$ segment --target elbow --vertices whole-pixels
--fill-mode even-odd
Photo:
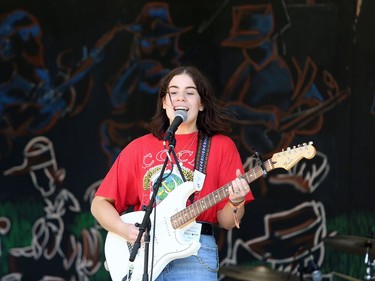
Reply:
[[[218,218],[218,223],[220,228],[227,230],[231,230],[235,227],[235,223],[231,217],[223,217],[219,215]]]
[[[91,203],[90,207],[90,211],[92,215],[96,218],[96,197],[94,197]]]
[[[219,224],[221,228],[222,228],[228,231],[233,229],[235,226],[234,224],[229,224],[225,225]]]

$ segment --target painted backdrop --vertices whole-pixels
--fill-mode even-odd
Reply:
[[[276,271],[310,276],[309,262],[313,258],[327,280],[336,280],[343,275],[363,279],[367,269],[373,272],[375,251],[371,250],[369,262],[365,264],[366,240],[372,241],[375,229],[374,201],[375,195],[374,173],[375,99],[375,40],[373,34],[375,3],[370,0],[327,0],[169,1],[162,2],[142,1],[16,1],[0,0],[0,281],[19,280],[110,280],[105,264],[103,249],[106,233],[95,221],[89,211],[91,201],[98,186],[121,149],[135,138],[147,132],[155,104],[160,79],[173,67],[181,65],[195,65],[211,79],[217,95],[237,118],[231,135],[240,151],[246,171],[252,171],[270,159],[283,158],[283,166],[267,172],[251,184],[256,200],[247,206],[241,228],[230,231],[216,230],[222,267],[243,265],[250,269],[263,264]]]

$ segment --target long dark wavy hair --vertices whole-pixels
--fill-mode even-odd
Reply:
[[[199,111],[197,121],[197,127],[201,135],[204,134],[211,136],[218,134],[230,135],[231,129],[231,123],[233,120],[230,114],[225,108],[223,103],[215,97],[212,86],[209,81],[197,68],[190,66],[178,67],[170,71],[161,81],[161,86],[160,86],[156,112],[153,117],[150,126],[151,133],[158,138],[162,139],[165,132],[168,128],[170,124],[166,111],[163,108],[163,100],[167,94],[170,81],[172,80],[174,76],[182,74],[188,74],[192,79],[195,84],[201,99],[202,104],[204,107],[204,111]]]

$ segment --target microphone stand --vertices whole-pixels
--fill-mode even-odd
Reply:
[[[301,261],[300,259],[298,265],[299,279],[300,281],[304,281],[304,273],[305,269],[303,263],[302,259]]]
[[[145,209],[145,213],[141,224],[136,224],[139,229],[139,233],[135,242],[132,248],[129,259],[132,263],[134,261],[139,249],[141,245],[141,238],[145,232],[144,243],[145,247],[144,256],[144,269],[143,274],[142,281],[149,281],[148,274],[149,249],[150,237],[149,233],[151,226],[151,222],[150,217],[153,209],[153,205],[154,205],[157,192],[162,183],[164,173],[169,159],[170,159],[169,155],[171,152],[175,159],[179,169],[181,169],[179,165],[177,160],[177,156],[175,153],[174,149],[176,142],[174,135],[171,135],[169,141],[169,149],[168,153],[161,170],[159,176],[154,184],[153,188],[153,192],[150,201],[148,205]],[[181,173],[181,174],[185,181],[183,174]]]

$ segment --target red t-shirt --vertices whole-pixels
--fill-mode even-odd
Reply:
[[[123,149],[104,179],[97,191],[96,195],[114,199],[116,209],[120,214],[125,211],[131,206],[134,206],[134,210],[141,210],[143,206],[147,206],[150,201],[154,183],[160,175],[161,170],[167,156],[167,151],[163,145],[163,141],[159,140],[150,133],[134,140]],[[221,135],[216,135],[212,137],[211,146],[207,163],[206,176],[202,190],[194,193],[194,201],[202,198],[217,189],[232,181],[236,176],[236,169],[240,169],[243,174],[243,167],[241,161],[240,156],[234,143],[229,137]],[[187,181],[193,181],[195,159],[198,140],[198,132],[182,135],[176,135],[176,143],[175,150],[181,166],[183,175]],[[175,163],[172,167],[170,160],[163,175],[168,176],[159,188],[156,199],[157,203],[170,193],[175,186],[184,182]],[[229,199],[227,198],[202,213],[197,217],[197,221],[217,223],[217,211],[222,209]],[[246,200],[248,202],[254,199],[252,194],[248,193]],[[174,160],[173,155],[169,156]]]

